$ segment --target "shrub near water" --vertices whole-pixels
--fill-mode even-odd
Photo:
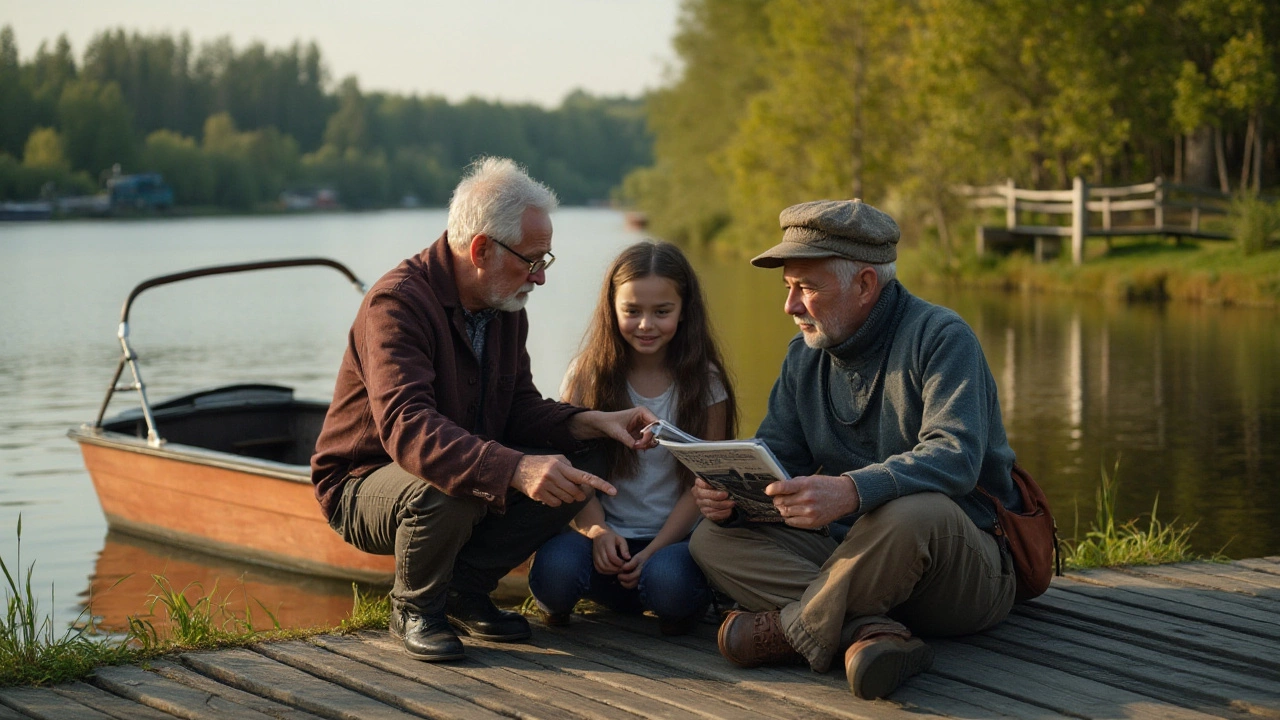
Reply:
[[[1111,474],[1102,469],[1102,483],[1097,492],[1097,512],[1094,523],[1081,541],[1065,543],[1068,549],[1063,562],[1070,568],[1082,569],[1128,565],[1150,565],[1190,561],[1203,559],[1190,551],[1189,537],[1196,524],[1178,527],[1176,519],[1171,523],[1164,523],[1157,519],[1158,495],[1154,502],[1146,528],[1140,526],[1140,518],[1120,524],[1116,522],[1115,505],[1118,486],[1118,463]]]
[[[1230,221],[1233,235],[1245,255],[1254,255],[1264,251],[1272,244],[1280,241],[1280,202],[1269,202],[1253,195],[1243,193],[1232,201],[1230,211]]]

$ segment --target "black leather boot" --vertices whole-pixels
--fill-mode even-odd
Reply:
[[[446,613],[450,624],[460,632],[478,639],[499,642],[512,642],[526,639],[531,636],[530,624],[523,616],[516,612],[502,610],[496,607],[487,594],[449,591],[446,604]]]
[[[464,655],[463,645],[445,617],[423,615],[415,609],[403,606],[392,609],[389,627],[391,634],[403,640],[405,651],[416,659],[429,662],[445,661],[462,659]]]

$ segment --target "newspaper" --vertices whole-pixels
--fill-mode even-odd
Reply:
[[[659,421],[647,426],[659,443],[687,468],[714,488],[727,492],[735,504],[744,521],[752,523],[783,523],[783,518],[763,489],[772,482],[790,477],[766,444],[759,439],[714,441],[703,441],[686,433],[669,422]]]

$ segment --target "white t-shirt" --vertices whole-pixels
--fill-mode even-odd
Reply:
[[[683,492],[678,472],[678,463],[665,448],[659,446],[639,453],[639,462],[634,477],[607,478],[617,489],[617,495],[596,494],[605,512],[606,522],[622,537],[632,539],[652,538],[656,536],[671,513]],[[650,398],[639,395],[628,383],[628,395],[634,406],[644,405],[663,421],[674,422],[678,405],[675,384],[670,385],[659,397]],[[717,371],[709,368],[711,375],[711,406],[728,398]],[[561,391],[562,396],[574,370],[571,364]]]

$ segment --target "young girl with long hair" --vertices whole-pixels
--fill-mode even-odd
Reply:
[[[736,402],[729,377],[711,332],[703,294],[692,266],[676,246],[663,242],[644,241],[626,248],[611,265],[582,348],[565,378],[562,400],[598,410],[618,410],[642,405],[691,434],[710,440],[729,439],[736,433]],[[529,586],[548,625],[564,625],[578,600],[585,597],[620,612],[654,611],[665,634],[687,633],[704,613],[711,597],[707,581],[689,554],[687,538],[700,516],[691,492],[693,476],[661,446],[638,453],[620,446],[608,447],[610,481],[617,487],[617,496],[594,496],[576,517],[571,528],[544,544],[536,553],[529,575]]]

